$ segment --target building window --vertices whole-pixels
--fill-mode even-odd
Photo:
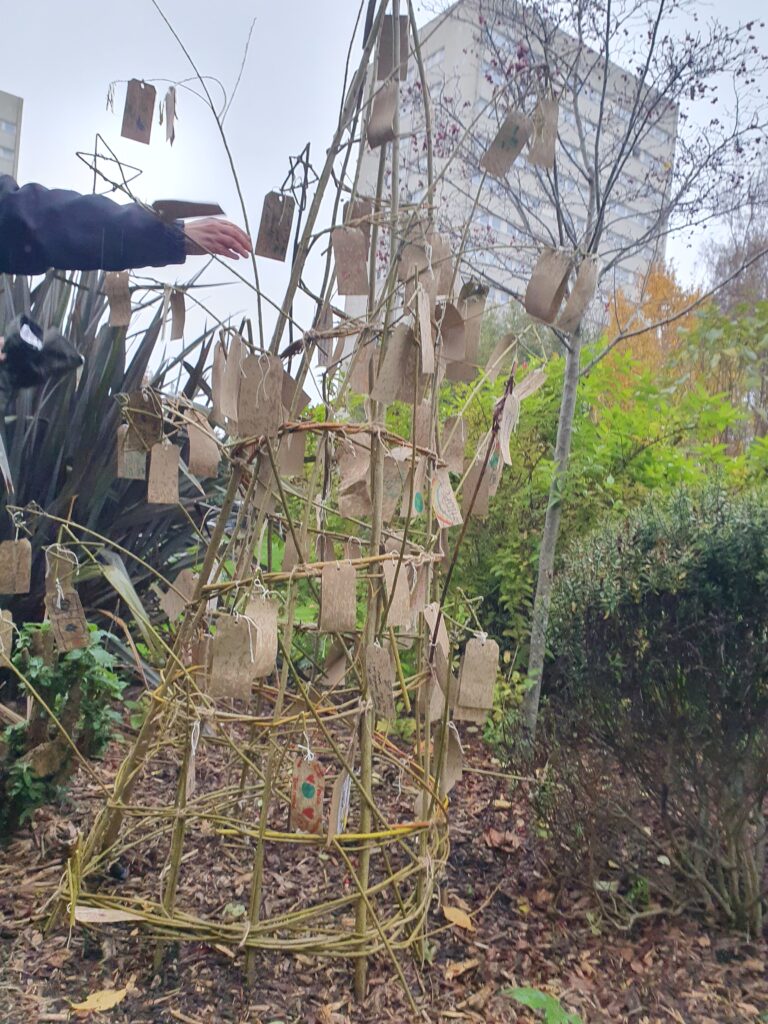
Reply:
[[[0,119],[0,131],[9,134],[15,134],[17,129],[15,124],[6,120]]]
[[[0,145],[0,157],[9,161],[13,161],[15,158],[15,151],[7,147]]]

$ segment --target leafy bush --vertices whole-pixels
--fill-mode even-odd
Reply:
[[[735,497],[716,485],[698,495],[683,489],[668,499],[651,501],[616,525],[607,525],[569,549],[553,595],[550,643],[555,660],[546,673],[556,717],[570,716],[630,772],[659,809],[660,826],[655,832],[625,808],[625,827],[637,829],[704,905],[738,927],[760,933],[765,905],[766,823],[762,809],[768,790],[768,510],[764,490]]]
[[[116,657],[103,647],[104,634],[91,626],[88,647],[56,656],[53,651],[50,623],[24,625],[13,658],[13,665],[23,677],[22,688],[42,699],[54,714],[79,752],[87,758],[102,754],[120,717],[113,704],[122,697],[125,684],[114,672]],[[30,815],[34,808],[54,797],[74,766],[74,751],[36,698],[29,720],[5,729],[5,762],[0,764],[0,836],[9,834]]]

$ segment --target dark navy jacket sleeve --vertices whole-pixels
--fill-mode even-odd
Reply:
[[[115,270],[183,263],[185,259],[185,238],[179,223],[168,224],[135,203],[120,205],[105,197],[57,189],[49,190],[37,184],[29,184],[20,188],[10,176],[0,176],[0,273],[40,274],[51,268],[67,270]]]

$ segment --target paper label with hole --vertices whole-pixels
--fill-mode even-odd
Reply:
[[[122,137],[149,145],[150,140],[156,95],[155,87],[140,80],[134,79],[128,81],[121,132]]]
[[[290,830],[312,834],[320,834],[323,822],[323,803],[325,779],[324,769],[317,759],[308,760],[302,755],[294,763],[291,791]]]
[[[427,629],[427,650],[430,663],[435,673],[436,678],[443,692],[447,692],[449,688],[450,666],[450,644],[444,615],[439,614],[439,605],[436,601],[425,606],[424,613],[425,622]],[[437,634],[435,637],[435,628],[437,624]]]
[[[443,431],[443,445],[442,456],[447,465],[449,471],[460,474],[464,471],[464,455],[466,446],[467,434],[466,424],[462,416],[453,416],[446,419]]]
[[[564,332],[573,333],[578,329],[585,313],[595,294],[599,270],[599,260],[597,256],[589,255],[584,258],[579,267],[574,285],[557,322],[557,326]]]
[[[471,514],[474,518],[485,518],[489,512],[489,480],[488,467],[483,465],[483,461],[475,459],[470,466],[462,487],[462,514],[465,519]]]
[[[514,162],[522,151],[530,136],[532,127],[530,119],[520,112],[514,110],[509,112],[488,149],[483,155],[480,161],[480,166],[493,177],[500,179],[505,179]]]
[[[366,239],[367,255],[370,249],[370,240],[374,207],[374,199],[365,197],[360,197],[345,204],[344,213],[344,225],[361,229]]]
[[[333,786],[329,811],[328,836],[328,845],[338,835],[343,834],[346,829],[351,797],[351,777],[346,769],[342,769],[335,781]]]
[[[382,568],[385,584],[385,590],[386,598],[389,603],[389,610],[387,614],[387,626],[402,627],[409,625],[412,620],[412,613],[410,605],[410,591],[408,583],[406,563],[401,563],[398,568],[398,560],[392,559],[382,563]]]
[[[185,568],[176,577],[171,588],[164,593],[160,600],[160,605],[167,618],[172,622],[178,619],[192,599],[194,594],[198,577],[194,573],[191,568]]]
[[[398,400],[414,404],[414,382],[417,372],[416,354],[417,350],[415,337],[411,329],[403,324],[399,324],[391,333],[387,341],[382,362],[377,374],[371,397],[376,401],[387,403]]]
[[[383,19],[378,42],[376,64],[376,75],[378,82],[387,79],[394,73],[394,45],[395,41],[394,24],[394,19],[392,15],[385,15]],[[401,81],[405,81],[407,77],[409,46],[409,20],[408,15],[399,15],[399,77]]]
[[[500,417],[499,436],[499,447],[504,465],[512,465],[510,446],[511,435],[517,428],[520,412],[520,402],[514,391],[506,396]]]
[[[419,328],[419,338],[421,358],[421,372],[427,374],[433,373],[435,368],[435,349],[432,325],[430,299],[428,294],[423,284],[419,283],[416,290],[417,320]]]
[[[226,426],[230,433],[238,432],[238,415],[240,388],[243,375],[243,365],[248,353],[247,348],[239,335],[235,334],[231,336],[225,362],[220,400],[220,410],[226,421]]]
[[[276,599],[268,597],[255,597],[246,605],[245,616],[250,622],[251,627],[255,626],[256,634],[252,647],[253,658],[250,663],[252,676],[259,679],[267,676],[275,671],[278,647],[278,603]]]
[[[217,476],[219,467],[220,455],[219,445],[210,427],[204,414],[198,410],[189,410],[188,415],[190,421],[187,426],[189,442],[189,450],[188,467],[190,472],[199,479],[203,479]]]
[[[378,346],[371,344],[361,345],[357,347],[353,355],[348,373],[348,386],[353,393],[366,396],[370,394],[372,385],[370,376],[372,372],[375,380],[376,367],[378,360]]]
[[[366,649],[365,666],[368,689],[368,695],[373,704],[377,719],[383,719],[389,722],[395,719],[394,687],[396,678],[394,659],[389,645],[382,646],[377,643],[368,644]]]
[[[560,308],[566,290],[572,263],[572,255],[564,250],[545,248],[539,257],[527,286],[524,303],[526,311],[532,316],[546,323],[553,323]]]
[[[372,150],[395,140],[395,123],[399,93],[399,85],[397,81],[391,80],[378,87],[374,96],[369,120],[366,129],[367,143]]]
[[[78,566],[78,560],[74,551],[59,545],[50,545],[45,551],[46,572],[45,577],[45,587],[47,593],[55,593],[59,590],[73,590],[75,574]]]
[[[116,464],[116,475],[118,479],[146,480],[147,470],[147,453],[143,449],[139,450],[128,446],[130,429],[128,424],[122,424],[117,427]]]
[[[283,370],[281,387],[282,403],[291,414],[293,418],[298,417],[303,410],[309,405],[311,398],[295,379]]]
[[[292,196],[273,191],[268,193],[264,200],[255,250],[256,255],[279,261],[285,261],[290,240],[295,206],[295,201]]]
[[[337,287],[339,295],[356,295],[367,296],[369,289],[367,246],[365,235],[361,229],[348,227],[335,227],[332,232],[331,237],[337,273]]]
[[[185,295],[183,290],[176,288],[172,290],[170,298],[170,305],[172,321],[171,324],[171,341],[183,339],[186,316]]]
[[[401,511],[401,518],[407,518],[409,513],[409,498],[410,500],[410,514],[413,518],[423,514],[426,506],[427,492],[427,479],[428,465],[426,457],[419,457],[413,470],[409,470],[408,477],[403,490],[403,499]],[[411,475],[414,479],[411,485]]]
[[[382,513],[384,521],[389,522],[398,512],[402,495],[407,469],[404,464],[388,454],[383,461]]]
[[[124,271],[106,273],[104,277],[104,288],[109,304],[109,326],[114,327],[129,326],[131,318],[131,302],[129,286],[129,271]]]
[[[9,610],[5,609],[0,612],[0,666],[5,668],[10,667],[13,650],[13,639],[14,623],[12,614]]]
[[[541,97],[538,102],[532,117],[532,134],[528,154],[528,159],[531,164],[546,169],[553,169],[555,161],[559,106],[557,99],[553,97]]]
[[[448,242],[437,232],[428,233],[427,240],[431,247],[432,263],[433,271],[436,277],[436,286],[437,294],[443,296],[449,296],[452,292],[454,281],[454,274],[453,257]]]
[[[136,439],[135,447],[148,451],[154,443],[163,440],[163,411],[161,399],[156,393],[149,388],[128,394],[126,403],[123,408],[123,416],[130,428],[126,445],[134,448],[134,439]]]
[[[204,693],[210,693],[211,672],[213,652],[213,638],[210,634],[206,633],[199,636],[192,642],[184,653],[183,664],[188,668],[193,669],[193,678],[196,686]]]
[[[487,288],[471,282],[463,288],[459,298],[459,310],[464,323],[464,354],[461,360],[454,362],[448,362],[446,369],[447,380],[470,382],[478,375],[478,358],[482,320],[486,304]]]
[[[517,346],[516,334],[510,332],[502,337],[496,345],[486,365],[487,380],[492,383],[497,379],[505,364],[508,364]]]
[[[350,632],[355,630],[357,605],[356,594],[357,575],[354,566],[348,563],[337,562],[324,566],[321,572],[321,596],[318,628],[322,632]]]
[[[441,767],[440,778],[440,792],[443,797],[451,792],[456,783],[463,777],[463,752],[457,729],[449,723],[444,728],[442,722],[436,729],[433,744],[435,750],[440,752]]]
[[[429,565],[426,563],[413,567],[413,583],[410,598],[411,610],[414,615],[424,610],[428,596],[429,582],[430,578]]]
[[[459,679],[459,702],[462,707],[489,709],[493,706],[493,694],[498,671],[499,655],[499,647],[495,640],[488,638],[483,639],[475,637],[468,641],[462,658]]]
[[[226,374],[226,355],[223,344],[220,340],[214,347],[211,375],[211,389],[212,401],[211,422],[222,429],[226,428],[227,421],[222,405],[224,398],[224,385]]]
[[[166,141],[172,145],[175,141],[175,122],[177,118],[176,107],[176,90],[175,86],[170,86],[166,93],[164,102],[166,125]]]
[[[436,309],[436,319],[441,346],[441,356],[448,361],[463,361],[466,353],[465,325],[459,309],[449,301],[438,305]]]
[[[174,504],[179,502],[179,482],[180,450],[176,445],[160,443],[153,445],[150,454],[147,493],[147,503],[162,504]]]
[[[75,590],[47,594],[45,598],[46,613],[50,621],[58,651],[65,652],[88,647],[89,639],[88,626],[79,596]]]
[[[251,695],[252,683],[255,677],[252,670],[253,662],[251,656],[256,639],[254,627],[242,616],[233,616],[219,615],[216,619],[216,632],[212,641],[212,661],[208,692],[211,697],[248,700]]]
[[[440,466],[436,471],[433,481],[432,498],[433,511],[440,527],[445,528],[461,525],[463,521],[459,507],[450,481],[448,469]]]
[[[307,435],[305,431],[298,431],[288,434],[284,434],[281,438],[278,453],[278,462],[281,476],[291,478],[304,476],[306,440]]]
[[[24,538],[19,540],[0,542],[0,593],[7,594],[26,594],[30,591],[32,550],[30,541]]]
[[[243,364],[238,409],[238,431],[242,436],[275,437],[283,423],[282,387],[284,372],[280,359],[276,356],[268,353],[247,356]]]

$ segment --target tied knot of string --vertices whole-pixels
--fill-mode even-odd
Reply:
[[[249,654],[251,663],[255,663],[255,656],[253,640],[253,630],[258,634],[258,627],[253,618],[245,614],[233,612],[233,618],[236,623],[243,621],[246,623],[248,631]]]
[[[488,638],[487,632],[483,631],[477,631],[475,634],[476,638],[482,643],[480,644],[485,644]]]

